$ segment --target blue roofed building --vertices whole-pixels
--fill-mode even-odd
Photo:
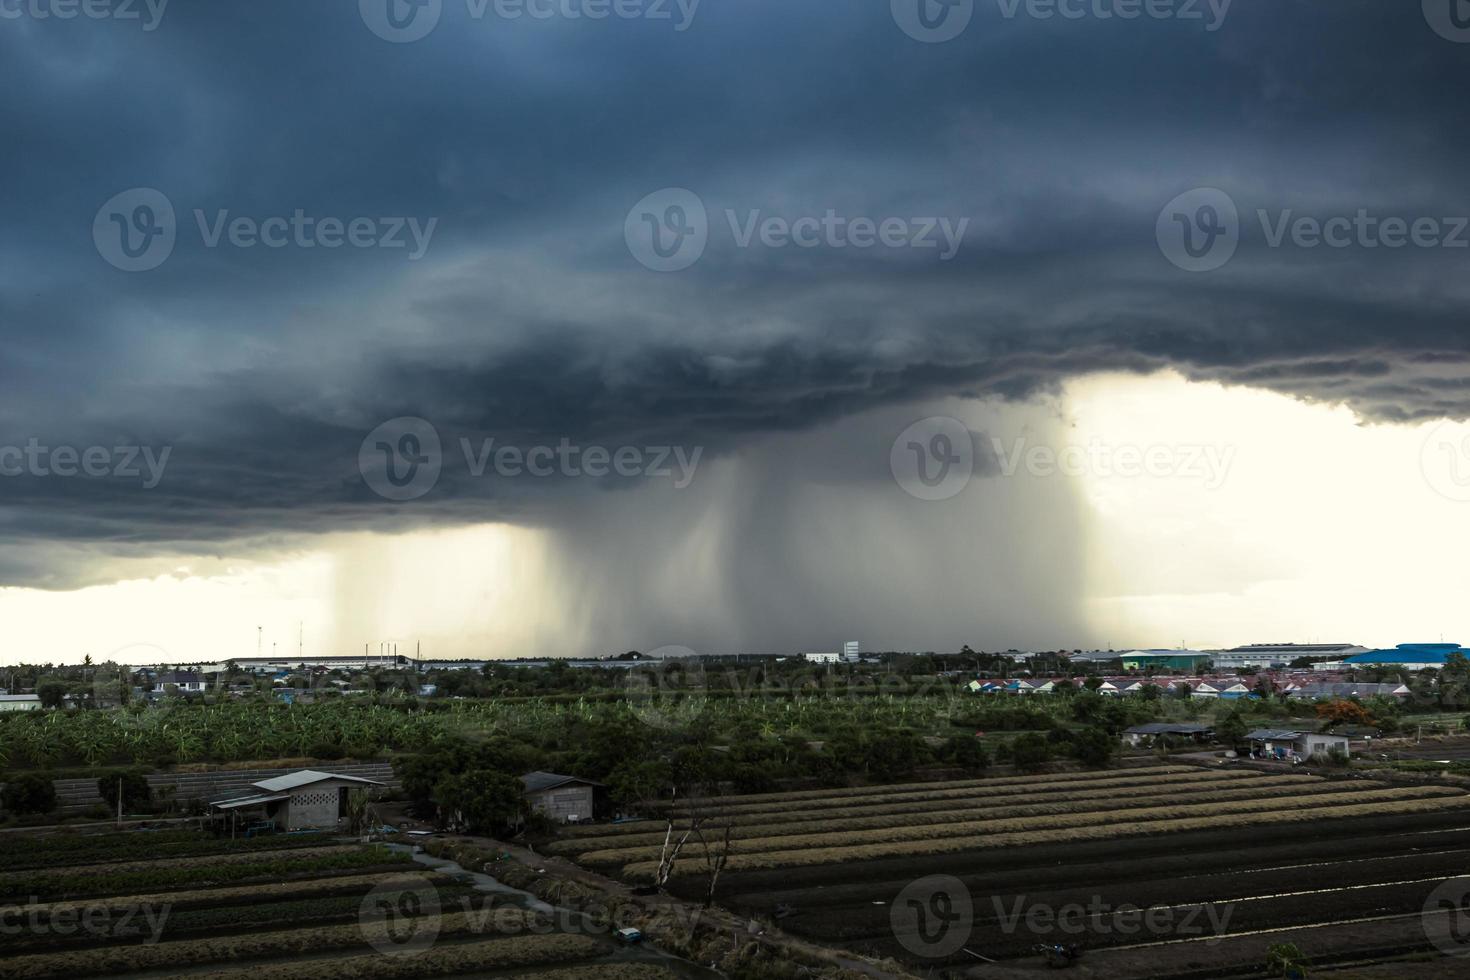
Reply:
[[[1470,652],[1456,643],[1409,643],[1397,645],[1394,649],[1375,650],[1345,658],[1342,662],[1345,667],[1388,667],[1411,671],[1431,668],[1442,669],[1450,655],[1456,653],[1470,658]]]

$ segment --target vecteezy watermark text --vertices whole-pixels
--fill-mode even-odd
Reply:
[[[676,32],[686,32],[692,25],[702,0],[462,0],[467,19],[478,22],[490,17],[509,22],[563,20],[573,21],[634,20],[670,23]],[[393,43],[410,43],[428,37],[439,25],[446,7],[445,0],[359,0],[359,13],[363,22],[374,35]]]
[[[1038,20],[1173,20],[1203,24],[1206,32],[1216,32],[1223,24],[1234,0],[994,0],[995,7],[1006,21],[1022,17]],[[976,0],[890,0],[892,16],[900,28],[913,39],[927,43],[941,43],[955,39],[965,32],[973,18],[977,4]]]
[[[1420,215],[1409,216],[1385,214],[1363,207],[1348,213],[1317,215],[1303,214],[1292,208],[1270,209],[1258,208],[1253,211],[1267,248],[1396,250],[1405,248],[1458,250],[1470,248],[1470,216]],[[1206,272],[1221,268],[1233,258],[1246,229],[1234,200],[1219,188],[1195,188],[1176,197],[1163,207],[1156,220],[1156,238],[1161,252],[1174,265],[1189,272]]]
[[[1236,454],[1235,446],[1199,444],[1110,444],[1098,439],[1061,445],[1031,444],[1024,436],[1007,442],[992,436],[989,443],[1000,476],[1013,477],[1023,472],[1031,477],[1174,478],[1200,481],[1207,490],[1216,490],[1226,481]],[[978,466],[975,434],[962,422],[954,418],[935,416],[916,421],[897,436],[890,448],[890,471],[901,489],[920,500],[937,501],[954,498],[968,486]]]
[[[1045,943],[1085,936],[1135,936],[1140,934],[1161,938],[1207,937],[1205,943],[1214,943],[1226,934],[1235,909],[1233,903],[1206,903],[1174,906],[1160,905],[1111,904],[1096,894],[1089,901],[1059,904],[1035,902],[1023,894],[1007,897],[993,896],[990,901],[994,925],[1007,936],[1023,932]],[[890,905],[890,924],[894,937],[910,952],[927,959],[953,956],[971,939],[980,914],[969,887],[960,879],[946,874],[919,878],[903,888]]]
[[[153,489],[161,482],[172,451],[172,446],[165,446],[158,450],[150,446],[91,446],[83,448],[67,445],[51,446],[43,444],[32,436],[23,446],[0,445],[0,477],[30,476],[44,478],[97,478],[142,479],[144,489]]]
[[[212,249],[226,246],[244,250],[260,247],[276,250],[288,248],[336,250],[340,248],[406,250],[409,262],[419,260],[428,252],[439,218],[357,216],[349,218],[313,215],[299,208],[288,214],[261,217],[235,214],[229,209],[193,209],[193,222],[203,246]],[[176,246],[179,230],[174,206],[168,197],[154,188],[133,188],[114,196],[99,209],[93,224],[93,241],[100,255],[112,266],[132,273],[155,269],[168,259]]]
[[[160,940],[173,906],[167,904],[53,903],[40,901],[33,895],[25,905],[0,906],[0,935],[71,936],[82,935],[110,939],[145,937],[144,945],[154,945]]]
[[[722,214],[735,248],[856,250],[881,249],[935,250],[939,261],[948,262],[958,254],[971,221],[970,217],[890,217],[848,216],[827,208],[822,214],[774,215],[759,209],[726,209]],[[643,197],[629,212],[624,223],[625,243],[637,262],[655,271],[670,272],[689,268],[703,256],[713,231],[705,203],[696,193],[684,188],[666,188]]]
[[[617,478],[671,479],[676,489],[685,489],[692,483],[703,454],[703,447],[664,445],[606,447],[601,445],[582,445],[564,437],[555,444],[524,446],[500,443],[494,436],[474,440],[463,436],[456,441],[469,476],[480,479],[491,473],[502,478]],[[445,465],[445,453],[437,428],[422,418],[400,417],[381,424],[366,436],[359,449],[359,470],[370,489],[389,500],[406,501],[424,496],[437,484]]]
[[[1012,934],[1022,929],[1038,938],[1117,935],[1130,936],[1141,934],[1160,937],[1190,937],[1209,936],[1206,942],[1215,942],[1226,933],[1235,909],[1233,903],[1209,903],[1176,906],[1160,905],[1110,904],[1099,895],[1092,896],[1087,903],[1066,903],[1058,905],[1029,901],[1026,895],[1018,895],[1007,901],[998,896],[991,899],[998,923],[1003,933]]]
[[[1157,444],[1148,446],[1112,445],[1093,438],[1086,445],[1069,444],[1059,448],[1046,445],[1029,445],[1024,437],[1010,441],[1009,447],[997,437],[991,440],[1002,476],[1012,477],[1023,470],[1031,476],[1046,477],[1057,475],[1072,477],[1090,476],[1133,479],[1143,477],[1196,479],[1202,481],[1206,489],[1217,489],[1225,482],[1236,453],[1235,446]]]
[[[27,19],[41,21],[53,19],[67,21],[82,18],[95,21],[108,20],[123,22],[138,22],[144,32],[153,32],[160,25],[170,0],[0,0],[0,21]]]

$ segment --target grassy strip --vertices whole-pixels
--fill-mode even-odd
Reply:
[[[1118,816],[1106,810],[1008,819],[982,819],[921,826],[903,825],[869,830],[762,837],[731,841],[730,854],[748,854],[795,847],[832,847],[926,840],[953,836],[1095,826],[1114,823]],[[1123,818],[1133,823],[1148,823],[1205,815],[1251,814],[1280,808],[1311,809],[1341,805],[1453,796],[1470,805],[1470,799],[1460,790],[1428,786],[1395,787],[1360,791],[1342,783],[1345,791],[1309,796],[1290,795],[1221,802],[1159,806],[1127,811]],[[593,864],[615,864],[657,857],[659,847],[621,848],[586,853],[580,860]]]
[[[836,799],[854,796],[965,786],[1029,785],[1038,782],[1084,782],[1116,774],[1120,770],[1102,771],[1085,770],[1072,772],[1038,775],[1024,775],[976,778],[967,780],[947,780],[808,790],[787,791],[746,795],[744,799],[760,802],[801,802],[819,799]],[[1150,774],[1169,775],[1198,772],[1198,767],[1173,765],[1134,766],[1131,771]],[[711,798],[701,798],[696,802],[705,803],[711,802]]]
[[[238,902],[265,902],[344,894],[361,895],[373,888],[401,883],[407,887],[452,880],[445,876],[423,873],[393,871],[374,874],[345,875],[306,880],[182,891],[121,895],[82,901],[39,902],[34,905],[0,905],[0,921],[11,922],[30,917],[33,909],[42,922],[54,915],[73,917],[90,909],[100,910],[96,914],[114,914],[139,907],[167,905],[175,909],[222,906]]]
[[[171,970],[226,961],[280,957],[320,951],[366,947],[371,940],[388,947],[412,939],[426,924],[416,919],[401,919],[391,925],[383,921],[252,933],[221,937],[33,955],[8,958],[0,968],[0,977],[9,980],[35,980],[72,975],[90,976],[147,970]],[[521,910],[508,908],[495,911],[494,918],[461,912],[437,917],[437,939],[476,934],[493,922],[515,934],[525,932],[527,917]]]
[[[227,933],[250,930],[280,929],[354,921],[358,918],[366,889],[365,885],[347,894],[301,898],[286,901],[259,903],[255,902],[183,909],[171,908],[162,928],[162,939],[171,940],[199,933]],[[82,948],[113,943],[140,943],[149,939],[146,920],[135,917],[130,921],[98,916],[99,931],[68,936],[45,930],[39,935],[0,939],[0,950],[7,956]],[[442,908],[462,908],[465,898],[477,904],[486,897],[472,887],[448,878],[435,883]],[[425,882],[422,878],[401,879],[404,889],[421,887]]]
[[[1042,791],[1010,786],[1000,793],[985,792],[983,787],[963,794],[940,797],[948,805],[1014,805],[1041,797],[1079,799],[1107,797],[1122,791],[1168,791],[1192,792],[1199,788],[1221,786],[1248,786],[1284,779],[1320,781],[1320,777],[1297,774],[1251,772],[1223,782],[1214,771],[1195,770],[1194,774],[1155,780],[1124,781],[1103,786],[1093,784],[1084,789],[1049,787]],[[768,822],[774,817],[786,822],[827,820],[834,811],[853,817],[922,812],[932,808],[934,801],[927,793],[874,803],[835,801],[829,806],[804,809],[787,806],[763,807],[759,810],[731,809],[747,797],[725,797],[705,811],[716,812],[738,824]],[[613,825],[589,825],[560,828],[561,837],[567,842],[658,832],[662,833],[666,826],[664,820],[642,820]],[[679,825],[687,825],[687,820],[679,820]]]
[[[977,795],[977,789],[984,795],[1005,796],[1072,793],[1081,788],[1110,788],[1124,786],[1168,786],[1187,783],[1214,782],[1230,782],[1262,775],[1255,770],[1207,770],[1195,769],[1191,772],[1152,778],[1109,771],[1085,783],[1055,783],[1047,776],[1033,777],[1032,785],[1007,785],[994,794],[983,794],[984,787],[963,785],[955,788],[930,790],[914,793],[846,797],[836,800],[791,801],[783,803],[750,803],[748,797],[725,797],[717,803],[710,803],[705,809],[717,807],[731,814],[770,813],[788,813],[802,809],[819,812],[830,812],[831,808],[855,805],[938,800]],[[678,813],[686,814],[687,810],[680,806]]]
[[[529,980],[677,980],[676,974],[664,967],[645,963],[616,964],[606,963],[589,966],[558,968],[524,973],[520,976]]]
[[[140,891],[241,883],[254,879],[279,879],[294,875],[372,867],[411,860],[407,854],[392,852],[383,847],[353,847],[327,854],[261,859],[255,855],[244,861],[205,865],[192,861],[178,865],[124,872],[102,869],[98,872],[78,873],[64,870],[60,873],[29,873],[13,876],[4,885],[4,896],[14,898],[29,897],[41,901],[123,894]]]
[[[750,804],[751,796],[730,796],[710,803],[709,808],[717,807],[723,813],[740,817],[791,813],[801,807],[823,813],[818,807],[823,803],[833,808],[870,807],[965,798],[969,796],[1019,796],[1023,798],[1045,795],[1073,795],[1091,790],[1157,786],[1199,786],[1205,783],[1224,783],[1257,778],[1264,774],[1254,770],[1204,770],[1196,768],[1187,772],[1154,777],[1128,776],[1112,771],[1087,783],[1053,783],[1048,776],[1035,776],[1031,786],[1002,785],[993,793],[984,785],[977,786],[972,783],[950,783],[951,789],[931,789],[913,793],[886,793],[876,796],[855,796],[829,801],[792,801],[773,804]],[[661,817],[647,822],[661,826]],[[681,808],[678,815],[689,813]]]
[[[240,853],[208,855],[205,862],[199,856],[162,858],[155,860],[136,860],[124,862],[34,869],[26,871],[0,874],[0,894],[13,893],[24,893],[42,883],[52,880],[81,878],[109,875],[122,875],[150,869],[164,870],[179,867],[197,868],[203,863],[212,868],[244,863],[281,859],[290,856],[299,860],[309,860],[321,856],[344,853],[357,849],[357,845],[331,845],[297,849],[273,849]]]
[[[327,834],[318,834],[230,839],[197,832],[165,833],[115,831],[97,835],[69,837],[24,838],[24,851],[5,864],[7,872],[40,868],[52,868],[66,865],[134,861],[141,850],[164,859],[211,855],[301,849],[321,846],[331,840]],[[65,840],[65,844],[52,843]]]
[[[606,952],[606,945],[591,937],[563,935],[532,935],[479,943],[439,946],[417,955],[395,956],[376,954],[300,963],[262,964],[235,970],[196,975],[196,980],[235,980],[246,977],[256,980],[359,980],[365,976],[377,980],[412,980],[416,978],[450,976],[590,959]]]
[[[729,856],[725,871],[782,869],[833,863],[852,863],[894,857],[914,857],[1039,844],[1074,843],[1085,841],[1157,835],[1187,831],[1283,825],[1352,817],[1431,813],[1467,808],[1467,799],[1462,796],[1292,810],[1286,809],[1249,814],[1227,814],[1137,823],[953,837],[935,840],[915,840],[867,845],[793,849]],[[657,860],[626,865],[622,872],[629,877],[651,880],[657,871]],[[691,857],[683,857],[678,863],[691,874],[698,874],[700,865]]]
[[[1225,778],[1242,774],[1241,770],[1203,770],[1196,766],[1150,766],[1084,771],[902,783],[743,795],[738,798],[745,803],[778,805],[835,801],[849,801],[856,797],[880,797],[952,789],[976,789],[1010,787],[1034,788],[1042,785],[1075,787],[1079,784],[1119,778],[1139,779],[1166,778],[1172,776],[1197,776],[1202,772]],[[705,797],[690,802],[707,805],[730,797]],[[660,805],[667,808],[671,801],[663,801]]]
[[[936,822],[930,818],[940,814],[988,812],[1003,815],[999,811],[1080,812],[1089,801],[1096,807],[1124,805],[1138,799],[1179,799],[1183,794],[1194,800],[1225,793],[1233,797],[1270,790],[1304,790],[1308,787],[1329,785],[1327,780],[1311,776],[1261,774],[1255,778],[1222,783],[1215,781],[1154,787],[1145,786],[1104,789],[1068,794],[957,797],[936,801],[923,801],[886,806],[836,807],[823,813],[798,811],[794,813],[737,815],[727,819],[736,826],[735,836],[755,836],[753,830],[775,826],[790,828],[793,833],[817,824],[830,829],[860,829],[859,821],[869,821],[865,826],[878,827],[906,819],[917,823]],[[570,854],[601,848],[661,842],[666,829],[665,823],[645,821],[635,830],[609,827],[603,836],[585,836],[552,842],[544,847],[549,853]],[[709,815],[723,826],[727,818],[718,809]],[[675,822],[679,829],[689,826],[687,819]],[[950,809],[935,811],[936,802]]]
[[[830,818],[820,822],[820,832],[872,830],[894,827],[915,827],[971,821],[983,818],[988,820],[1097,812],[1115,813],[1168,805],[1185,798],[1192,804],[1278,798],[1276,787],[1252,786],[1189,793],[1186,798],[1177,792],[1143,795],[1128,795],[1047,803],[992,807],[982,804],[954,809],[924,811],[920,813]],[[635,847],[657,847],[662,845],[666,832],[661,832],[603,839],[603,843],[593,840],[556,843],[543,849],[558,854]],[[735,840],[808,834],[817,830],[816,821],[736,826],[731,834]],[[1322,781],[1290,790],[1293,798],[1341,794],[1351,789],[1347,785]],[[722,822],[715,816],[712,821],[723,826]]]

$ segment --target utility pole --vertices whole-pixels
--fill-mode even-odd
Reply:
[[[257,660],[261,655],[262,651],[263,633],[263,627],[259,626],[257,628]]]

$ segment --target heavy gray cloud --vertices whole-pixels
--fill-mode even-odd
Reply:
[[[1349,405],[1373,422],[1470,415],[1467,248],[1269,245],[1279,216],[1451,219],[1470,214],[1466,181],[1470,48],[1435,34],[1416,5],[1353,0],[1237,1],[1215,31],[1194,20],[1005,17],[1001,4],[980,0],[968,31],[946,44],[920,44],[898,29],[885,1],[703,0],[688,31],[659,20],[477,19],[449,0],[437,30],[414,44],[389,44],[366,29],[354,2],[175,3],[154,31],[115,21],[0,19],[0,203],[1,445],[172,446],[162,483],[24,475],[0,480],[7,546],[0,582],[62,588],[108,576],[77,544],[117,558],[268,546],[272,536],[498,518],[586,538],[589,521],[665,519],[621,501],[619,481],[478,481],[451,467],[423,500],[390,505],[365,486],[356,459],[365,434],[396,415],[430,419],[453,454],[458,438],[516,444],[699,445],[715,460],[855,418],[883,420],[855,471],[882,474],[905,407],[953,396],[1026,399],[1087,371],[1160,369]],[[438,219],[426,255],[410,262],[406,249],[206,247],[194,213]],[[823,215],[970,220],[953,260],[926,249],[741,247],[726,217]],[[709,248],[690,269],[658,274],[639,265],[624,242],[624,220],[635,201],[669,186],[694,190],[709,211]],[[1240,209],[1241,247],[1222,269],[1186,273],[1160,253],[1154,224],[1166,201],[1197,186],[1222,188]],[[159,269],[122,273],[97,254],[91,228],[102,202],[132,187],[158,188],[178,210],[179,243]],[[751,472],[767,496],[796,492],[766,456]],[[739,523],[773,548],[784,525],[769,511]],[[769,572],[756,561],[728,571],[734,589],[758,590]],[[694,523],[737,520],[739,504],[704,501]]]

